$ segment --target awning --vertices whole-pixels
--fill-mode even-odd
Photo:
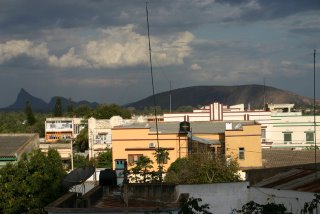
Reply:
[[[188,132],[187,137],[193,141],[196,141],[200,143],[211,145],[221,145],[221,142],[218,140],[206,139],[194,136],[191,132]]]

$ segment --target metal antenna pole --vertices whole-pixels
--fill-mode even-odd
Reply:
[[[170,83],[170,114],[172,110],[172,100],[171,87],[171,79],[169,85]]]
[[[315,166],[315,170],[317,170],[317,139],[316,136],[317,138],[316,131],[316,112],[315,114],[316,108],[316,84],[315,86],[316,82],[315,77],[316,77],[315,70],[315,63],[316,51],[314,48],[314,93],[313,108],[314,124],[314,138],[315,146],[314,150],[315,154],[314,152]],[[317,179],[317,171],[316,171],[315,175]]]
[[[154,108],[155,120],[156,128],[157,144],[158,150],[159,148],[159,143],[158,126],[157,114],[156,103],[155,93],[154,84],[153,72],[152,61],[152,55],[151,51],[150,34],[149,26],[148,9],[148,1],[146,1],[146,8],[147,22],[148,36],[149,54],[150,69],[152,84],[153,100],[154,104]]]

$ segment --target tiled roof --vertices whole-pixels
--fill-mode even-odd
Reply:
[[[254,185],[256,187],[271,188],[285,190],[292,190],[308,192],[315,192],[319,193],[320,191],[320,171],[301,169],[292,169],[292,170],[282,173],[280,173],[272,177],[266,179]]]
[[[15,156],[15,154],[19,148],[21,148],[27,141],[35,135],[33,134],[0,134],[0,155],[1,157],[5,157],[10,156],[10,157]]]
[[[199,134],[201,134],[224,133],[226,129],[226,124],[227,122],[221,121],[198,121],[194,122],[190,122],[192,133]],[[179,122],[159,122],[158,125],[158,129],[159,133],[178,133],[179,131]],[[138,123],[125,125],[117,127],[115,128],[150,128],[151,133],[152,132],[156,132],[156,123],[154,122],[151,122],[147,123]],[[241,127],[243,125],[251,125],[255,123],[252,121],[227,121],[229,122],[227,123],[232,123],[232,125],[233,129]]]
[[[315,162],[315,151],[313,150],[300,150],[278,149],[262,149],[262,155],[263,167],[268,168],[276,167],[291,166],[295,166],[299,165],[310,164]],[[317,163],[320,163],[320,152],[318,149],[317,152]]]

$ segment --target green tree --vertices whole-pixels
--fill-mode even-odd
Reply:
[[[157,176],[155,178],[157,181],[162,182],[163,179],[162,179],[164,171],[164,166],[170,158],[169,157],[169,152],[165,149],[161,148],[157,148],[154,153],[154,155],[156,159],[158,166],[158,170],[156,174]]]
[[[45,213],[44,206],[60,197],[66,191],[61,187],[61,182],[65,175],[65,172],[63,168],[62,161],[57,151],[49,149],[47,156],[39,150],[36,150],[30,154],[24,156],[21,160],[14,164],[10,163],[0,169],[0,213]]]
[[[73,110],[73,114],[78,117],[89,118],[92,114],[92,110],[89,106],[85,105],[81,105],[77,107]]]
[[[232,159],[227,160],[224,156],[214,156],[209,153],[202,153],[204,154],[191,155],[187,158],[180,158],[173,162],[169,168],[166,175],[165,180],[167,182],[185,184],[193,184],[210,183],[231,182],[235,182],[240,180],[238,173],[239,167],[237,161]]]
[[[73,108],[72,99],[70,98],[68,99],[67,112],[70,117],[73,113],[74,109]]]
[[[208,211],[210,207],[209,204],[198,205],[200,204],[198,203],[203,201],[202,200],[201,198],[194,198],[192,197],[187,199],[184,197],[182,197],[179,202],[180,204],[180,209],[178,213],[179,214],[212,214],[212,213]]]
[[[96,167],[101,168],[110,168],[111,170],[112,166],[112,150],[110,149],[108,149],[104,152],[99,153],[96,162],[97,160],[96,165]]]
[[[135,163],[135,165],[131,170],[131,176],[128,177],[130,178],[136,182],[140,182],[144,183],[148,182],[152,182],[151,174],[151,170],[153,167],[153,161],[148,157],[143,155],[139,157]]]
[[[254,213],[261,214],[269,214],[273,213],[286,214],[293,214],[290,212],[285,211],[287,210],[285,206],[283,204],[269,203],[268,203],[264,205],[259,204],[253,201],[251,201],[243,205],[241,210],[233,210],[233,213],[250,214]]]
[[[73,156],[73,161],[74,167],[75,169],[80,168],[82,168],[88,166],[93,166],[93,162],[88,160],[89,159],[81,155],[77,154],[76,154],[74,155]]]
[[[87,127],[83,129],[82,129],[75,140],[74,146],[76,151],[83,152],[89,148],[88,139],[88,129]]]
[[[33,125],[36,121],[36,120],[33,113],[29,100],[26,101],[25,112],[28,126],[29,125]]]
[[[62,115],[62,104],[61,99],[62,98],[58,97],[57,96],[55,105],[54,110],[54,116],[57,117],[61,117]]]
[[[131,114],[129,110],[120,107],[120,106],[113,104],[109,105],[99,105],[93,112],[93,117],[97,119],[109,119],[113,116],[117,116],[116,115],[120,116],[125,119],[127,119],[131,118]]]

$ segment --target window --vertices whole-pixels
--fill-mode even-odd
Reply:
[[[140,156],[142,156],[142,154],[129,154],[128,157],[128,164],[131,166],[133,166]]]
[[[283,133],[284,135],[284,144],[292,144],[292,132],[285,132]]]
[[[245,150],[242,146],[240,149],[239,147],[239,151],[238,158],[240,160],[244,160],[245,158]]]
[[[309,144],[313,144],[314,142],[314,132],[306,132],[306,143]]]
[[[261,130],[261,141],[264,142],[266,141],[266,129],[264,128],[262,129]]]

